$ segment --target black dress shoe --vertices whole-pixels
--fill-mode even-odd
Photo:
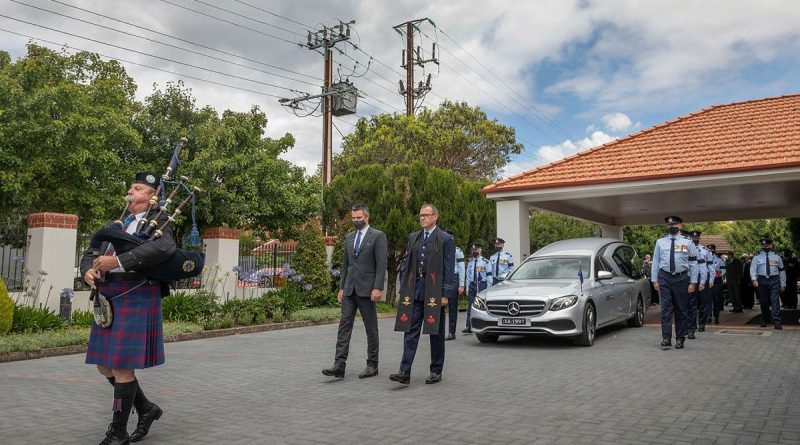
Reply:
[[[675,349],[683,349],[684,347],[684,340],[682,339],[678,339],[677,341],[676,339]]]
[[[453,333],[446,335],[445,341],[455,340],[456,339],[456,335]]]
[[[442,377],[441,373],[437,373],[431,372],[431,373],[424,383],[429,384],[435,384],[440,382]]]
[[[661,347],[662,349],[666,349],[671,348],[671,344],[670,340],[663,340],[661,343]]]
[[[342,367],[333,366],[333,367],[327,369],[323,369],[322,372],[323,375],[330,376],[341,379],[342,378],[344,378],[345,373],[345,369],[346,368]]]
[[[378,375],[378,368],[374,366],[367,365],[367,366],[358,376],[359,379],[362,379],[372,377]]]
[[[765,328],[767,326],[766,323],[764,323],[760,324],[760,326],[761,328]]]
[[[716,325],[720,324],[719,320],[717,319],[716,319],[714,320],[714,324],[718,324]]]
[[[127,431],[119,431],[115,430],[113,423],[108,427],[106,436],[100,445],[130,445],[130,438],[127,433]]]
[[[690,339],[696,339],[696,338],[694,333],[689,333],[691,334],[688,334],[687,338]]]
[[[409,385],[410,383],[410,374],[399,372],[400,373],[391,374],[389,378],[392,381],[394,381],[404,385]]]
[[[702,326],[698,328],[699,333],[700,332],[704,332],[705,330],[705,326]]]
[[[465,328],[467,329],[462,330],[462,334],[463,333],[467,334],[472,333],[471,329],[469,328]]]
[[[774,329],[778,330],[782,330],[782,328],[783,330],[782,325],[778,324],[779,325],[775,325],[774,328]]]
[[[154,421],[159,419],[163,414],[163,410],[157,405],[154,402],[148,412],[139,415],[136,429],[134,431],[130,436],[130,442],[137,442],[143,439],[148,433],[151,426]]]

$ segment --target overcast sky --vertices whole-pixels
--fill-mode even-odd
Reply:
[[[319,94],[324,57],[299,45],[306,42],[307,31],[355,19],[350,42],[336,44],[334,78],[350,78],[362,93],[357,116],[386,112],[404,112],[404,99],[397,93],[398,81],[405,76],[400,64],[406,39],[392,29],[395,24],[426,17],[415,37],[427,58],[435,41],[441,64],[416,69],[417,79],[432,73],[432,90],[423,105],[435,108],[445,98],[480,106],[490,117],[515,128],[525,153],[514,157],[503,175],[514,174],[709,106],[764,97],[800,93],[800,1],[734,0],[659,1],[475,0],[443,1],[173,0],[0,0],[0,47],[16,58],[24,55],[27,38],[6,31],[37,37],[37,43],[53,48],[83,49],[170,72],[122,62],[138,85],[139,100],[170,81],[182,80],[191,88],[199,106],[244,111],[257,104],[269,117],[266,137],[278,137],[288,132],[296,137],[296,147],[283,157],[313,173],[321,158],[321,117],[298,117],[279,105],[277,97],[295,97],[302,92]],[[333,152],[340,151],[341,134],[349,134],[358,116],[337,117]]]

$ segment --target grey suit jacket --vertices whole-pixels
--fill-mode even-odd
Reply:
[[[344,243],[344,249],[343,262],[339,287],[345,296],[354,294],[363,297],[369,297],[373,289],[384,290],[384,279],[387,269],[387,241],[386,236],[382,231],[375,229],[370,226],[366,233],[361,241],[360,250],[357,256],[354,250],[354,245],[356,232],[354,231],[346,235]]]

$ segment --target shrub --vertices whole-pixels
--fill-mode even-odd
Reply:
[[[89,310],[75,310],[72,314],[71,326],[76,327],[90,327],[94,319],[93,311]]]
[[[396,312],[396,308],[392,305],[383,301],[379,301],[377,302],[376,303],[376,311],[379,313],[392,313]]]
[[[306,225],[299,236],[298,245],[293,257],[297,274],[295,278],[302,276],[302,280],[293,280],[292,287],[298,287],[302,290],[304,298],[308,305],[315,307],[324,304],[330,291],[330,285],[331,276],[326,263],[327,255],[325,245],[324,236],[319,226],[313,223]]]
[[[10,297],[6,286],[1,277],[0,279],[0,335],[6,335],[11,329],[13,324],[14,310],[14,304]]]
[[[271,292],[280,299],[280,309],[282,310],[282,314],[286,315],[306,308],[304,294],[297,286],[285,286],[277,291]]]
[[[220,325],[220,328],[230,328],[234,326],[234,318],[229,315],[227,315],[222,317]]]
[[[335,308],[310,308],[308,309],[304,309],[291,314],[288,318],[292,321],[302,321],[307,320],[315,322],[339,317],[341,312]]]
[[[215,295],[205,290],[201,290],[194,293],[181,292],[177,292],[162,299],[162,309],[164,320],[169,321],[182,321],[196,323],[203,323],[218,311],[218,306]]]
[[[41,305],[38,308],[29,306],[19,305],[15,303],[14,308],[13,322],[11,332],[19,333],[36,332],[59,329],[63,326],[63,320],[53,311]]]

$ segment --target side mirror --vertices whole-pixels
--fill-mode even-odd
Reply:
[[[607,271],[598,271],[597,274],[597,279],[600,280],[609,279],[613,277],[613,275],[611,272]]]

